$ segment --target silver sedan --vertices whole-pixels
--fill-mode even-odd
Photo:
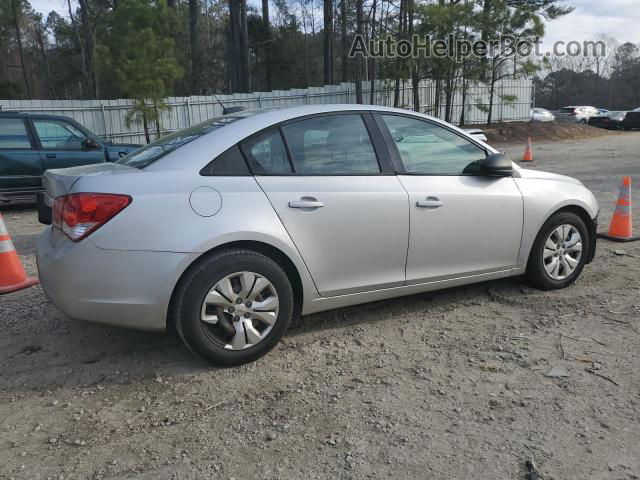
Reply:
[[[563,288],[573,283],[594,255],[597,203],[592,193],[574,178],[518,167],[488,145],[456,127],[429,116],[397,109],[357,105],[319,105],[233,113],[171,134],[113,163],[50,171],[45,174],[46,202],[52,206],[52,224],[37,241],[37,259],[42,285],[54,304],[70,318],[142,329],[161,330],[172,324],[191,351],[216,364],[234,365],[258,359],[276,345],[294,317],[340,307],[500,278],[524,275],[528,282],[541,289]]]

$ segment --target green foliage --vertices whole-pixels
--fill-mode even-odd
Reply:
[[[135,107],[129,116],[128,120],[158,121],[159,112],[166,108],[163,99],[172,93],[174,82],[183,75],[183,70],[178,64],[174,50],[174,42],[170,34],[170,19],[164,1],[151,2],[144,0],[121,0],[111,19],[111,29],[105,41],[97,47],[102,76],[112,75],[120,95],[136,100]]]

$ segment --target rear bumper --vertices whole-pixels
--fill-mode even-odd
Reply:
[[[165,252],[123,251],[99,249],[89,238],[75,244],[66,239],[58,239],[54,246],[51,241],[52,229],[48,228],[37,240],[36,256],[40,280],[45,293],[62,313],[72,319],[144,330],[165,330],[168,305],[175,283],[192,259],[192,254]]]
[[[25,201],[31,202],[35,200],[38,193],[44,191],[41,189],[35,189],[31,190],[8,190],[0,191],[0,202]]]

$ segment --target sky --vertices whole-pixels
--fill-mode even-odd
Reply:
[[[573,40],[579,41],[595,39],[602,35],[613,37],[621,43],[628,41],[638,44],[640,40],[640,0],[565,0],[565,4],[576,9],[570,14],[552,21],[546,22],[546,34],[543,40],[543,49],[545,50],[558,40],[567,42]],[[56,10],[63,15],[67,16],[67,0],[29,0],[35,10],[47,14],[52,10]],[[76,4],[76,0],[72,0],[72,4]]]

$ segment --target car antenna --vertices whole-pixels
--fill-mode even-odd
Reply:
[[[221,101],[219,99],[215,93],[213,93],[213,95],[215,99],[222,108],[223,112],[223,115],[225,115],[238,112],[244,110],[244,107],[240,106],[230,107],[225,107]]]

